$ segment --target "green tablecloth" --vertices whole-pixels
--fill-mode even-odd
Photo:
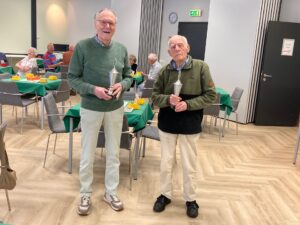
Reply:
[[[221,108],[224,112],[226,106],[226,114],[229,115],[231,114],[232,110],[231,98],[228,92],[227,93],[224,89],[220,88],[216,88],[216,91],[219,95],[220,93],[220,103],[222,104]]]
[[[133,79],[137,85],[138,85],[142,83],[144,79],[144,76],[140,75],[142,76],[134,76]]]
[[[0,73],[6,73],[15,74],[15,73],[12,66],[10,66],[4,67],[0,66]]]
[[[22,93],[35,93],[39,96],[45,96],[46,94],[46,90],[56,90],[59,86],[61,82],[61,79],[55,80],[48,80],[48,82],[46,83],[42,83],[33,81],[29,81],[25,79],[22,79],[18,81],[13,81],[10,79],[4,79],[1,81],[10,82],[16,82],[18,88],[21,94]]]
[[[146,126],[147,121],[153,119],[154,114],[149,103],[148,102],[140,106],[140,110],[134,110],[131,112],[124,112],[127,117],[129,126],[134,128],[134,132],[136,132],[142,129]],[[69,118],[72,117],[73,119],[73,128],[76,129],[80,121],[80,104],[78,104],[69,109],[64,118],[64,122],[66,130],[69,131],[69,122],[70,122]]]

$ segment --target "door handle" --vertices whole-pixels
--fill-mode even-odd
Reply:
[[[273,75],[263,74],[263,78],[271,78],[272,76]]]

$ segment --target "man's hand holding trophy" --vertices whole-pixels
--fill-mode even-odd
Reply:
[[[114,68],[111,70],[109,76],[110,74],[110,89],[109,87],[108,92],[107,94],[112,97],[114,98],[115,97],[118,99],[122,91],[122,85],[120,83],[116,83],[116,79],[118,74],[118,72],[115,67],[114,65]]]

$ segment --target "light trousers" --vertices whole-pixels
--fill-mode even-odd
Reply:
[[[112,111],[106,112],[102,112],[94,111],[83,108],[82,107],[80,112],[81,116],[81,126],[82,130],[81,135],[81,147],[82,149],[81,153],[79,177],[80,179],[80,190],[81,196],[86,195],[90,196],[92,192],[93,172],[93,167],[95,154],[99,131],[103,122],[105,137],[106,163],[105,176],[105,191],[109,194],[113,195],[117,195],[117,189],[119,182],[119,167],[120,163],[119,158],[120,142],[123,120],[124,111],[124,107],[120,107],[119,109]]]
[[[160,130],[159,131],[161,146],[161,159],[160,174],[161,194],[171,199],[172,198],[173,190],[172,182],[173,170],[176,159],[176,146],[178,141],[179,146],[181,163],[182,167],[183,177],[183,197],[185,201],[191,201],[196,200],[196,193],[197,171],[197,143],[200,137],[200,134],[185,135],[179,134],[173,134],[164,132]]]

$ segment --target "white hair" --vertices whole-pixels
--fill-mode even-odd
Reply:
[[[148,55],[148,59],[155,61],[158,59],[157,55],[155,53],[151,53]]]
[[[181,35],[174,35],[170,37],[168,41],[168,45],[170,48],[171,40],[172,39],[175,37],[180,38],[187,47],[189,45],[187,40],[186,37],[185,37]]]
[[[115,17],[116,24],[117,22],[117,18],[116,14],[113,10],[108,8],[103,8],[105,9],[102,9],[95,13],[94,18],[96,21],[97,16],[101,14],[102,12],[107,11],[111,12]]]

